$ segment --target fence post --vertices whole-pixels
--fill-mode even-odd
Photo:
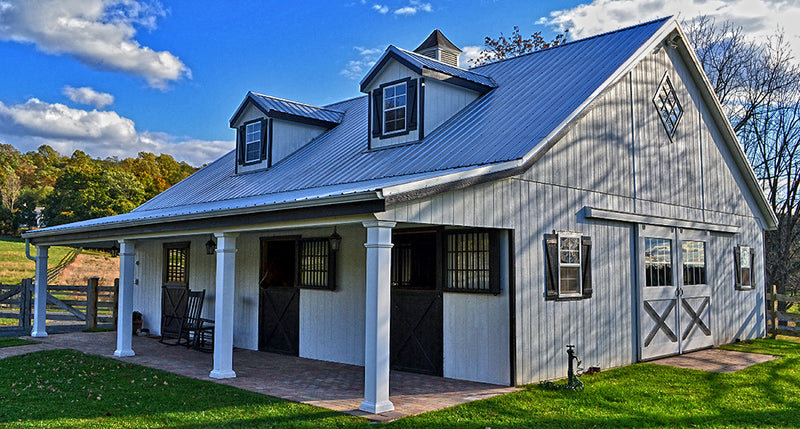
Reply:
[[[21,281],[20,290],[20,316],[19,325],[27,330],[31,328],[31,317],[32,319],[31,303],[32,284],[33,280],[28,278]]]
[[[772,338],[776,338],[778,330],[778,309],[777,292],[777,288],[774,283],[771,288],[771,299],[772,321],[772,325],[773,329]]]
[[[119,283],[119,278],[114,279],[114,285],[112,301],[113,305],[112,309],[113,321],[113,329],[115,330],[117,329],[118,309],[118,305]]]
[[[87,286],[86,318],[86,325],[87,329],[93,329],[97,327],[98,288],[99,278],[95,276],[88,279]]]

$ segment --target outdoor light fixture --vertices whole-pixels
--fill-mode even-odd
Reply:
[[[215,253],[216,248],[216,244],[213,240],[213,234],[212,236],[205,244],[207,255],[214,255]]]
[[[336,231],[336,227],[335,225],[333,234],[329,237],[330,246],[332,251],[337,252],[340,248],[342,238]]]
[[[115,241],[110,250],[111,256],[113,257],[117,257],[119,254],[120,248],[117,242]]]

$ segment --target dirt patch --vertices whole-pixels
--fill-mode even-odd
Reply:
[[[115,278],[119,277],[119,258],[114,258],[105,255],[89,254],[79,254],[72,263],[67,266],[52,283],[55,285],[86,285],[89,278],[94,277],[99,277],[99,285],[104,286],[113,286]]]

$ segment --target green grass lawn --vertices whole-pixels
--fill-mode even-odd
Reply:
[[[0,338],[0,348],[7,347],[19,346],[24,345],[36,344],[35,342],[18,338],[8,338],[2,337],[4,338]]]
[[[582,377],[586,387],[583,392],[549,391],[534,384],[519,392],[398,420],[388,425],[392,427],[465,427],[469,428],[564,427],[800,427],[800,343],[786,340],[756,340],[726,347],[730,349],[782,355],[782,359],[758,365],[736,373],[720,374],[666,367],[653,364],[637,364]],[[318,408],[276,399],[218,384],[186,378],[110,359],[61,350],[43,352],[4,359],[0,368],[0,427],[192,427],[367,427],[365,420]]]
[[[18,325],[18,319],[10,318],[4,318],[0,317],[0,326],[14,326]]]
[[[0,283],[7,284],[19,284],[23,278],[29,278],[34,276],[35,268],[35,263],[27,258],[25,254],[25,245],[24,240],[4,237],[0,239]],[[49,264],[54,267],[71,249],[67,247],[56,246],[48,248]],[[32,256],[35,256],[35,248],[32,246],[31,250]]]

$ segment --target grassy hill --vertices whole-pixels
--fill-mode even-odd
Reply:
[[[34,276],[35,270],[35,263],[27,258],[25,254],[25,245],[24,240],[4,237],[0,239],[0,283],[7,284],[18,284],[24,278],[29,278]],[[69,252],[70,248],[66,247],[57,246],[49,248],[49,265],[54,266]],[[35,257],[35,249],[32,245],[31,254]]]

